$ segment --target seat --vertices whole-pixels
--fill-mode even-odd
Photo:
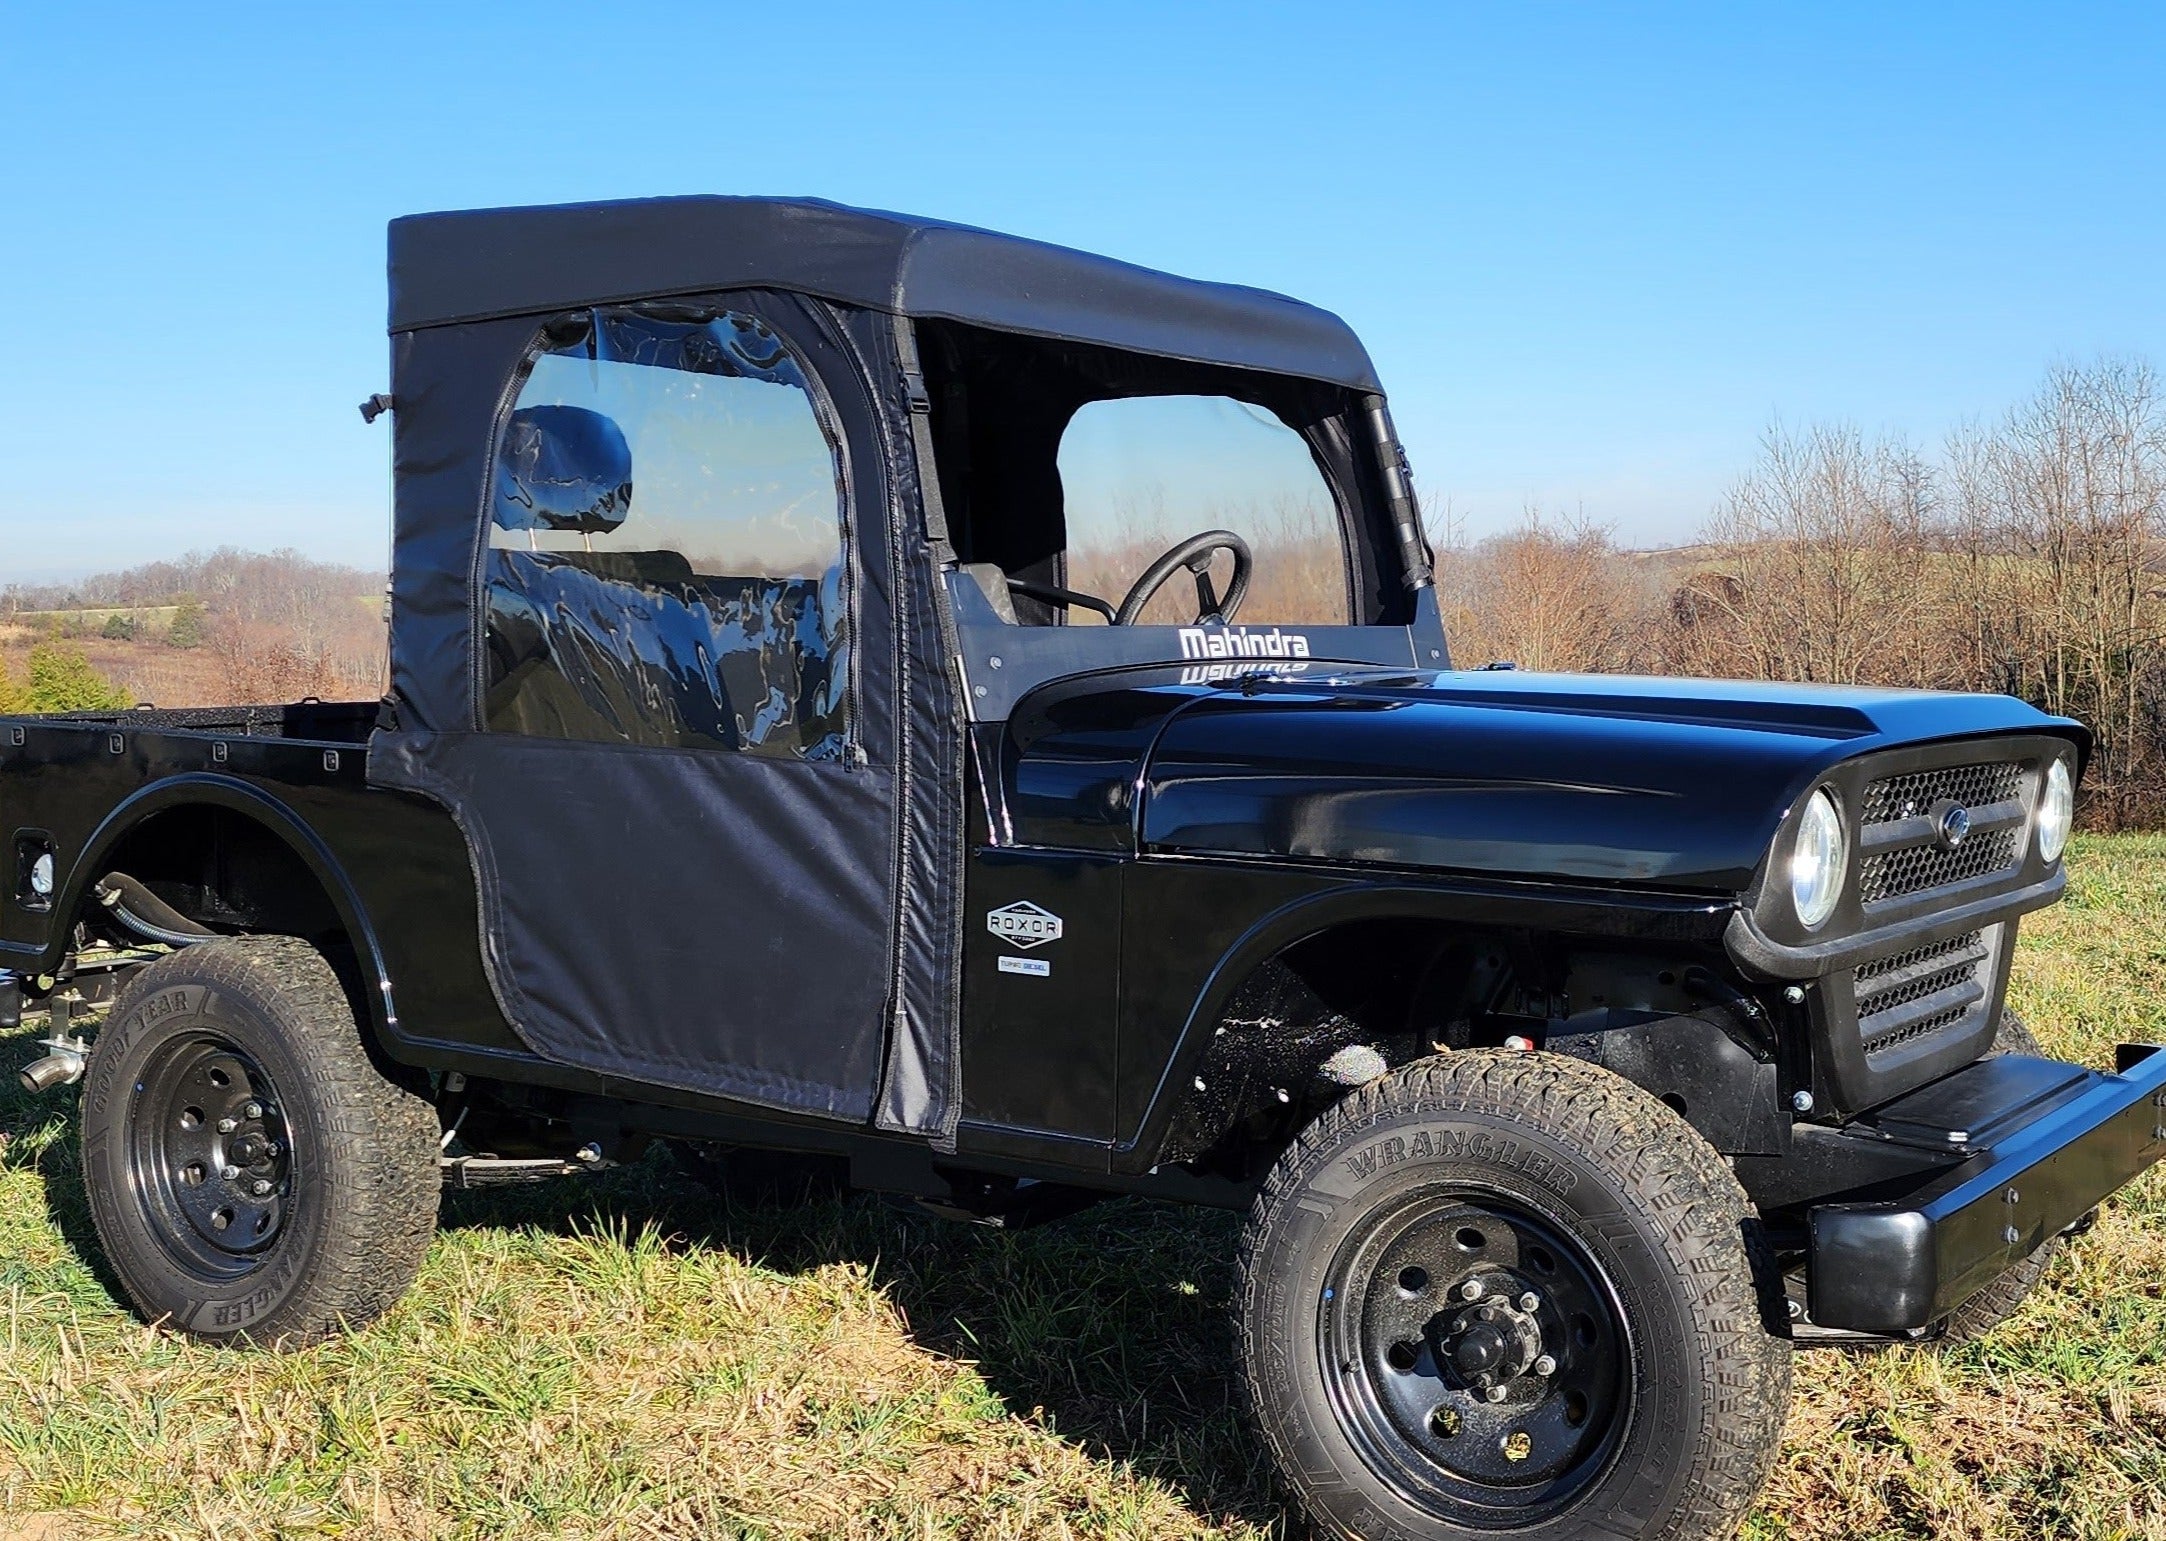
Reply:
[[[997,564],[989,562],[960,563],[960,570],[975,581],[1000,619],[1010,625],[1020,624],[1006,574]]]

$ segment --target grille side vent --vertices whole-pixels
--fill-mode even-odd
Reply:
[[[1859,1035],[1868,1058],[1969,1023],[1987,1005],[2000,928],[1995,927],[1856,966],[1853,975]]]

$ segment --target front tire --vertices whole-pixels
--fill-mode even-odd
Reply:
[[[1727,1535],[1758,1492],[1776,1452],[1789,1399],[1789,1347],[1766,1330],[1750,1206],[1722,1159],[1670,1109],[1609,1073],[1560,1056],[1472,1050],[1406,1066],[1352,1094],[1316,1121],[1279,1160],[1257,1198],[1242,1240],[1237,1339],[1251,1415],[1288,1488],[1323,1532],[1368,1541],[1440,1541],[1502,1534],[1545,1541],[1603,1533],[1689,1540]]]
[[[346,992],[325,956],[298,938],[252,937],[201,943],[147,966],[129,983],[93,1046],[82,1101],[83,1170],[99,1242],[131,1303],[144,1318],[204,1339],[294,1349],[374,1319],[411,1285],[434,1231],[439,1193],[437,1115],[429,1102],[393,1084],[371,1063]]]

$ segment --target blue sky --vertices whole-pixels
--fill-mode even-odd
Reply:
[[[1931,442],[1962,419],[2001,411],[2055,359],[2113,352],[2166,360],[2166,144],[2158,118],[2166,6],[949,5],[644,5],[60,6],[0,0],[0,268],[14,357],[0,376],[0,580],[118,564],[226,542],[381,562],[387,541],[387,431],[362,427],[354,403],[384,385],[382,225],[408,210],[698,191],[802,193],[957,218],[1199,275],[1280,288],[1344,313],[1371,344],[1423,485],[1476,535],[1515,521],[1524,505],[1583,511],[1638,544],[1685,538],[1751,456],[1769,421],[1843,417]]]

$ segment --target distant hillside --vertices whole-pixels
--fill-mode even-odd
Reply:
[[[382,693],[385,673],[384,573],[316,561],[290,550],[263,553],[223,548],[60,583],[0,584],[0,661],[19,676],[30,648],[45,637],[60,637],[79,644],[95,667],[137,701],[172,706],[278,701],[309,697],[363,699]]]

